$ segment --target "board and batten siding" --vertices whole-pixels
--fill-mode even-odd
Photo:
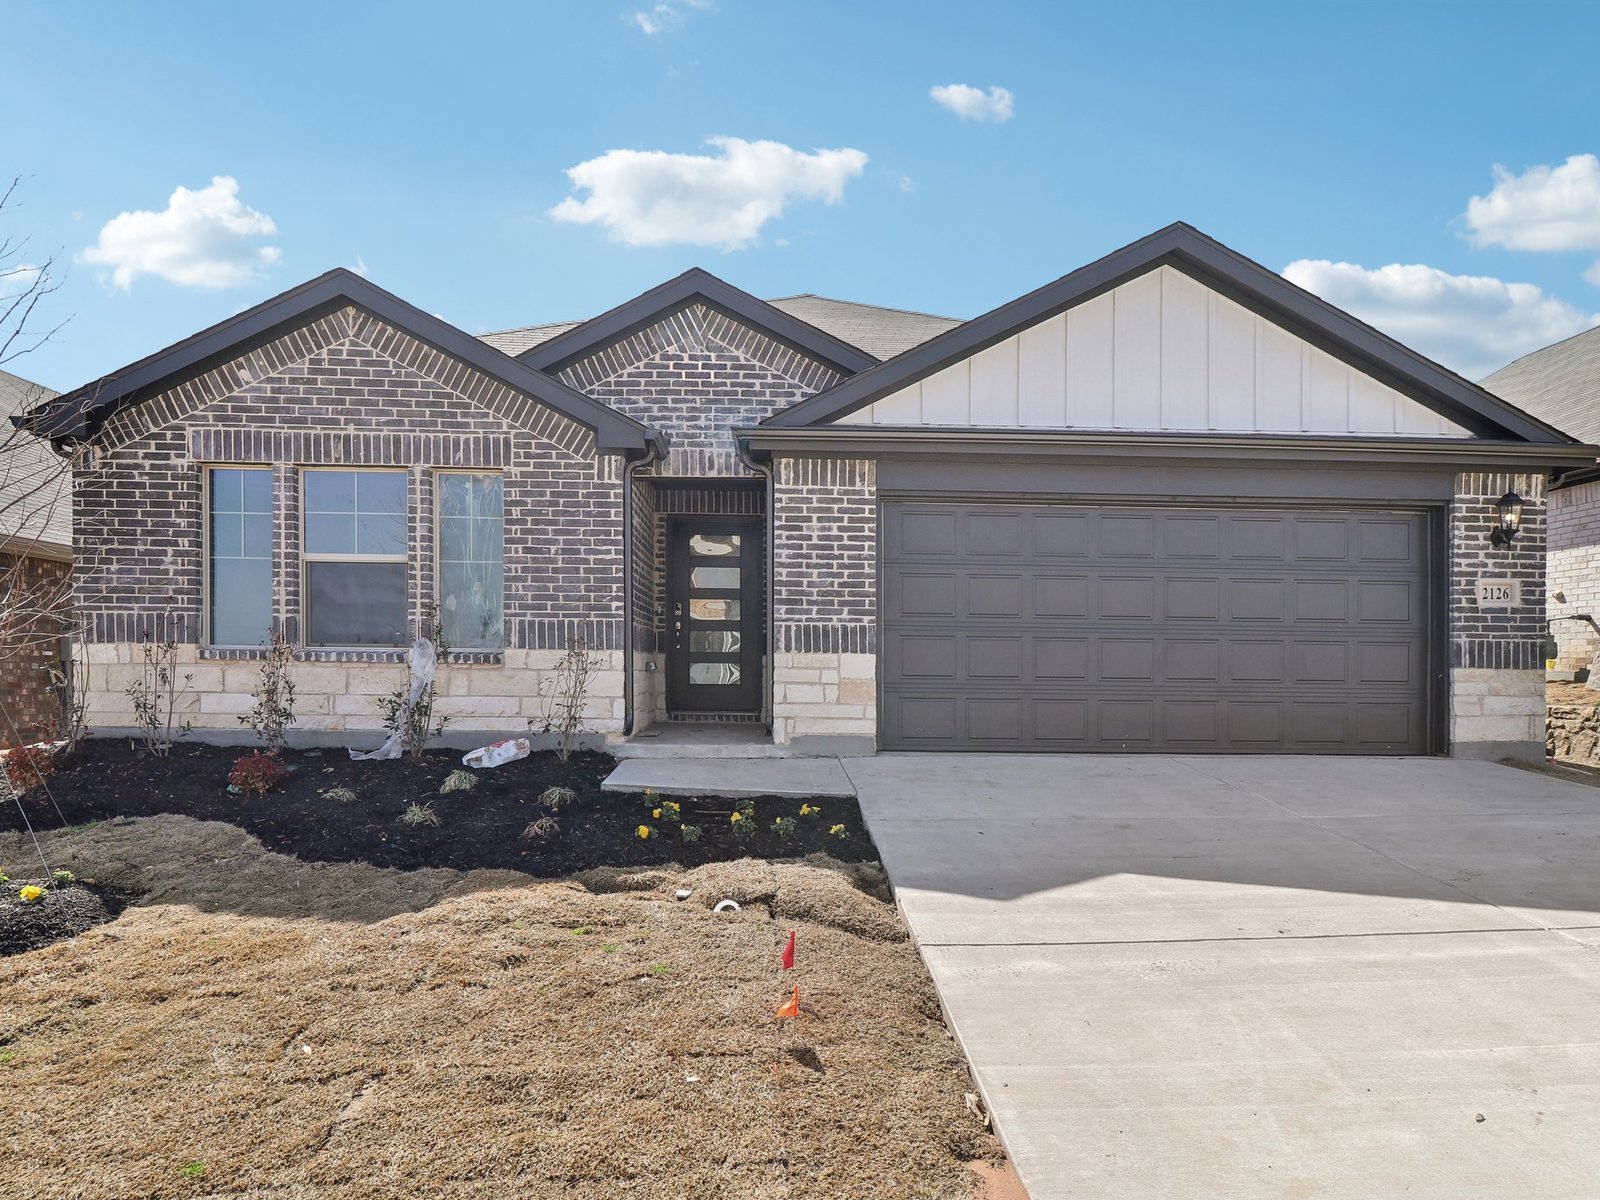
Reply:
[[[1163,266],[1044,321],[838,420],[837,424],[898,426],[1349,434],[1469,437],[1468,431],[1171,267]]]

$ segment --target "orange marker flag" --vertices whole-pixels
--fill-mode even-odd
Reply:
[[[788,934],[786,944],[780,955],[780,962],[783,970],[790,970],[794,969],[795,953],[795,933],[792,929]]]
[[[780,1020],[787,1019],[796,1019],[799,1015],[799,987],[794,986],[791,998],[776,1010],[776,1018]]]

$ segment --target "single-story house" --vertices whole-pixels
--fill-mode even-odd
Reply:
[[[18,743],[53,729],[62,714],[60,690],[53,686],[52,673],[60,668],[62,639],[71,593],[71,473],[48,443],[17,427],[9,420],[55,398],[56,392],[0,369],[0,498],[0,742]]]
[[[1550,489],[1547,540],[1547,617],[1555,648],[1550,665],[1562,672],[1587,670],[1600,652],[1600,466],[1593,463],[1559,475]],[[1483,386],[1543,421],[1586,443],[1600,442],[1600,328],[1594,328],[1524,356],[1486,378]]]
[[[1193,229],[1177,223],[970,321],[955,322],[802,296],[769,303],[694,269],[585,322],[473,337],[347,271],[335,270],[34,410],[30,426],[63,447],[87,446],[77,534],[79,601],[89,625],[93,724],[104,731],[132,724],[126,690],[147,639],[172,639],[190,666],[197,728],[235,735],[269,627],[299,645],[300,730],[339,739],[380,728],[376,697],[398,686],[406,647],[436,604],[452,647],[441,706],[462,731],[516,731],[539,716],[538,689],[577,634],[601,656],[587,716],[611,740],[665,721],[759,723],[778,744],[817,749],[1543,755],[1545,484],[1552,472],[1593,461],[1595,452]]]

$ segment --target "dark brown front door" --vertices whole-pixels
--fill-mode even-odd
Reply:
[[[714,517],[671,518],[668,527],[668,708],[673,713],[758,713],[760,709],[763,631],[762,612],[762,524],[760,518]]]

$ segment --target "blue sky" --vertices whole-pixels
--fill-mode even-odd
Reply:
[[[971,317],[1178,218],[1315,289],[1471,375],[1600,321],[1600,6],[1589,3],[917,3],[724,0],[487,4],[65,5],[8,4],[0,169],[26,178],[5,231],[29,238],[28,262],[54,251],[67,273],[47,316],[70,323],[11,369],[62,389],[118,367],[334,266],[360,267],[378,284],[472,332],[595,314],[694,264],[764,297],[807,292]],[[936,101],[931,88],[976,88]]]

